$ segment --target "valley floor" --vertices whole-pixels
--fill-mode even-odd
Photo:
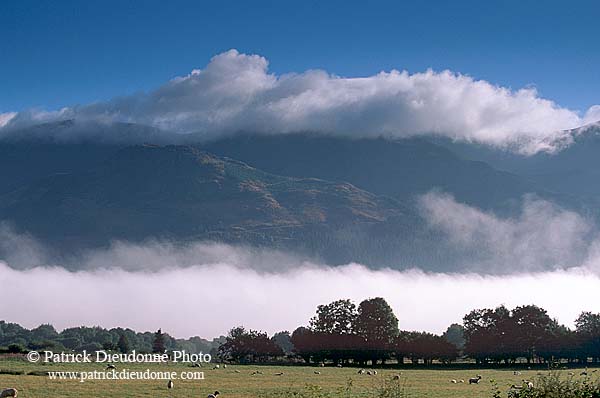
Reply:
[[[193,398],[204,397],[216,390],[220,392],[220,398],[353,398],[390,397],[455,398],[483,398],[492,396],[492,381],[494,381],[504,396],[512,384],[522,384],[522,379],[535,380],[539,370],[526,370],[516,376],[512,370],[469,369],[465,370],[410,370],[377,369],[377,375],[358,374],[358,368],[349,368],[290,366],[251,366],[231,365],[226,368],[215,369],[210,365],[197,369],[184,364],[169,364],[163,365],[151,364],[119,365],[117,369],[164,371],[204,371],[204,380],[186,381],[176,379],[173,390],[167,389],[167,382],[161,380],[145,381],[77,380],[51,380],[43,372],[69,371],[84,372],[105,370],[105,365],[95,364],[55,364],[51,365],[31,364],[21,359],[0,359],[0,388],[14,387],[18,389],[20,398],[58,396],[68,398],[82,397],[93,398],[118,397],[122,398],[163,397]],[[482,376],[480,384],[468,385],[468,379],[478,374]],[[579,377],[580,370],[571,370]],[[400,375],[399,380],[394,380],[394,375]],[[565,370],[565,378],[569,373]]]

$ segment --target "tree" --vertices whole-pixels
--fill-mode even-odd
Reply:
[[[339,335],[348,334],[353,334],[354,325],[357,316],[356,305],[347,299],[344,300],[338,300],[326,305],[319,305],[317,309],[317,315],[310,320],[310,328],[314,331],[320,333],[327,333]]]
[[[157,329],[159,330],[154,334],[154,339],[152,345],[152,352],[155,353],[163,353],[165,350],[165,337],[161,329]]]
[[[229,333],[224,344],[219,347],[219,355],[221,358],[240,362],[247,362],[264,361],[270,358],[278,357],[284,354],[282,349],[271,339],[270,340],[265,332],[251,330],[247,331],[244,327],[240,326],[232,329]]]
[[[360,303],[356,320],[356,334],[364,340],[363,350],[364,349],[363,355],[369,358],[374,365],[379,360],[385,361],[390,356],[393,351],[393,343],[399,333],[398,320],[387,302],[382,298],[372,298],[364,301]]]
[[[443,335],[444,338],[450,343],[454,345],[457,349],[462,350],[464,349],[465,345],[464,327],[459,324],[451,324],[447,329]]]
[[[31,330],[31,340],[50,340],[58,338],[58,333],[52,325],[48,324],[42,324],[36,328]]]
[[[356,320],[356,332],[368,342],[378,344],[385,346],[392,343],[399,333],[398,320],[389,304],[382,298],[373,298],[360,303]]]
[[[273,335],[272,339],[274,343],[282,349],[285,354],[290,354],[294,351],[294,346],[291,340],[290,332],[286,331],[282,331],[277,333]]]
[[[587,357],[592,357],[594,362],[600,362],[600,314],[596,314],[589,312],[582,312],[575,322],[577,334],[581,343],[581,348],[584,354],[579,356],[583,359],[587,360]]]
[[[117,345],[118,348],[121,353],[127,353],[130,351],[130,347],[129,342],[125,334],[121,333],[119,337],[119,339]]]
[[[514,335],[516,341],[521,355],[525,356],[529,362],[535,358],[537,347],[541,341],[548,338],[552,329],[558,324],[548,316],[547,311],[534,305],[528,305],[526,306],[516,307],[512,312],[512,319],[516,329]]]

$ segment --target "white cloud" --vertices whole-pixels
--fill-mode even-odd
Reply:
[[[17,114],[16,112],[9,112],[7,113],[0,113],[0,128],[1,128],[8,124]]]
[[[310,264],[275,273],[263,273],[253,269],[254,263],[239,267],[226,262],[206,263],[199,261],[197,266],[162,270],[155,272],[129,271],[117,269],[70,272],[62,268],[37,267],[29,270],[15,270],[0,262],[0,281],[5,299],[0,302],[0,314],[7,320],[33,328],[41,323],[52,323],[59,328],[83,325],[122,326],[144,331],[161,328],[176,336],[185,337],[193,335],[212,337],[224,334],[232,327],[238,325],[274,332],[306,325],[318,305],[342,298],[350,298],[357,302],[366,298],[380,296],[386,298],[399,318],[401,328],[411,330],[426,330],[439,333],[452,323],[461,321],[463,315],[475,308],[494,307],[500,304],[514,306],[532,303],[546,308],[552,316],[570,325],[582,310],[593,310],[591,305],[600,301],[599,276],[582,270],[558,271],[535,274],[496,276],[429,274],[413,271],[372,270],[355,264],[338,267],[326,267]]]
[[[162,242],[139,244],[116,242],[110,248],[91,251],[72,259],[58,260],[32,238],[16,234],[6,227],[0,228],[0,238],[9,254],[0,261],[0,285],[4,299],[0,301],[0,314],[4,319],[32,327],[49,322],[60,328],[82,325],[121,326],[142,330],[155,330],[160,327],[172,334],[183,337],[194,335],[214,337],[237,325],[273,332],[306,324],[318,305],[342,298],[350,298],[357,302],[366,298],[380,296],[387,299],[398,316],[402,329],[441,332],[473,308],[538,304],[562,322],[571,325],[579,313],[600,300],[600,241],[584,242],[589,227],[579,216],[556,208],[547,203],[533,200],[526,202],[522,216],[515,219],[503,219],[457,203],[449,197],[430,194],[423,201],[433,223],[447,232],[454,245],[469,248],[482,245],[484,266],[494,262],[508,265],[504,275],[478,274],[474,272],[454,273],[427,273],[416,270],[402,271],[386,269],[374,270],[359,264],[350,264],[334,267],[280,252],[202,242],[180,245]],[[549,270],[545,261],[561,263],[566,269]],[[581,245],[584,255],[578,259],[568,253]],[[471,264],[467,269],[482,270],[481,264]]]
[[[598,117],[598,107],[592,107],[583,118],[576,112],[559,106],[550,100],[541,98],[533,88],[512,90],[448,71],[415,73],[394,70],[363,78],[344,78],[316,70],[278,76],[268,72],[268,61],[261,56],[241,54],[231,50],[213,57],[205,69],[195,69],[188,76],[176,78],[152,92],[122,97],[110,101],[60,110],[57,115],[32,111],[18,114],[10,124],[16,126],[51,117],[76,117],[141,123],[179,132],[200,132],[209,137],[241,131],[268,133],[285,133],[307,131],[358,136],[380,135],[402,137],[426,134],[438,134],[461,140],[465,140],[514,149],[526,153],[555,150],[570,141],[570,136],[562,130],[578,127]]]
[[[421,197],[420,203],[423,214],[430,226],[444,232],[453,248],[464,252],[465,269],[471,269],[493,273],[528,272],[577,266],[589,255],[594,244],[596,236],[595,228],[577,213],[560,208],[549,202],[531,197],[524,198],[522,209],[518,217],[510,218],[502,218],[458,202],[450,195],[432,192]]]

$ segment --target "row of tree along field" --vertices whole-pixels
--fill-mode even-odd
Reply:
[[[134,349],[139,352],[161,352],[168,350],[211,353],[215,358],[225,361],[244,363],[299,361],[316,364],[328,362],[360,365],[393,362],[431,365],[434,361],[445,365],[457,360],[469,359],[479,364],[511,365],[517,362],[538,363],[565,362],[583,364],[600,362],[600,315],[584,311],[575,322],[575,331],[567,328],[548,316],[546,310],[532,305],[517,307],[511,310],[503,306],[492,309],[476,309],[464,316],[462,325],[452,324],[442,336],[424,332],[401,331],[396,316],[384,298],[375,298],[362,301],[358,306],[349,300],[340,300],[318,307],[315,315],[306,327],[299,327],[292,333],[284,331],[269,337],[266,333],[238,327],[232,329],[227,336],[210,341],[195,337],[188,339],[175,339],[159,330],[155,333],[137,333],[129,329],[116,328],[108,330],[98,327],[82,327],[66,329],[59,333],[50,325],[42,325],[30,331],[16,324],[0,321],[0,350],[7,352],[17,352],[32,349],[91,351],[101,349],[128,352]]]

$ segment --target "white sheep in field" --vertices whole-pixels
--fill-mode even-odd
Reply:
[[[519,371],[515,371],[514,370],[513,375],[521,375],[521,372]]]
[[[170,389],[172,389],[174,386],[174,384],[172,380],[169,380],[167,384],[167,388]]]
[[[482,378],[482,376],[480,375],[476,375],[478,376],[474,378],[470,378],[469,380],[469,384],[479,384],[479,383]]]
[[[7,389],[3,389],[0,393],[0,398],[17,397],[18,393],[17,389],[13,388],[5,388]]]
[[[457,380],[453,379],[452,379],[449,381],[453,384],[457,384]]]
[[[212,394],[210,394],[206,397],[209,398],[218,398],[219,394],[220,395],[219,391],[216,391]]]
[[[281,372],[277,372],[279,373],[276,373],[273,375],[277,376],[281,376],[285,373]]]
[[[319,371],[314,371],[315,376],[316,375],[320,375],[322,373]]]
[[[396,374],[398,375],[394,375],[393,377],[393,380],[400,380],[400,375]]]
[[[379,373],[375,370],[373,370],[373,375],[377,375]]]
[[[464,379],[461,379],[457,382],[461,383],[465,383]]]
[[[219,366],[221,365],[217,364],[215,366],[214,364],[213,370],[218,369],[221,367]]]
[[[364,369],[360,369],[358,372],[358,374],[365,374],[365,370]]]

